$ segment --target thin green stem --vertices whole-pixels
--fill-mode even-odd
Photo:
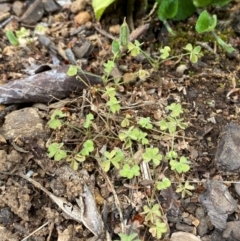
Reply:
[[[228,44],[221,39],[213,30],[212,33],[212,34],[218,43],[226,52],[231,54],[232,53],[235,51],[237,51],[229,44]]]

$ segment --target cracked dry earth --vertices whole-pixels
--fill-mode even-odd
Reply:
[[[93,112],[97,120],[93,127],[98,147],[102,147],[106,141],[110,149],[120,143],[116,141],[108,142],[114,130],[108,130],[102,120],[106,120],[106,112],[100,112],[106,103],[98,96],[93,94],[94,89],[61,92],[56,86],[42,97],[36,90],[36,85],[25,99],[18,102],[11,100],[0,112],[1,125],[0,130],[0,241],[15,241],[26,240],[41,241],[118,240],[117,234],[121,232],[121,219],[114,195],[113,188],[118,196],[126,225],[129,229],[138,233],[140,240],[155,240],[142,225],[141,209],[147,202],[147,196],[151,189],[141,178],[132,182],[124,180],[115,171],[109,172],[109,180],[102,172],[96,160],[90,158],[83,163],[77,172],[70,169],[68,161],[56,162],[48,158],[46,147],[50,141],[63,142],[69,150],[78,150],[84,139],[82,133],[72,128],[64,127],[60,130],[54,131],[50,130],[47,123],[54,109],[61,109],[66,112],[68,124],[79,129],[83,126],[86,114]],[[239,55],[229,57],[219,49],[216,54],[206,52],[196,65],[185,60],[185,71],[179,71],[179,63],[169,62],[161,66],[157,72],[153,72],[145,82],[134,80],[130,83],[125,83],[119,91],[118,98],[124,106],[124,112],[132,115],[148,117],[157,121],[165,114],[165,107],[174,102],[180,102],[184,110],[183,120],[188,123],[188,128],[177,137],[176,149],[191,161],[191,169],[187,179],[194,182],[195,189],[192,196],[183,198],[174,191],[175,186],[156,194],[156,202],[161,203],[169,229],[163,240],[240,241],[239,224],[239,169],[240,163],[239,146],[240,140],[239,115],[240,111],[239,84],[240,75]],[[16,12],[16,1],[12,1],[7,5],[9,13],[24,17],[18,22],[13,18],[9,24],[26,25],[30,18],[33,27],[39,21],[50,22],[47,36],[48,44],[40,37],[36,40],[35,44],[27,48],[12,48],[7,41],[2,28],[0,32],[1,57],[0,61],[1,87],[13,80],[23,79],[20,85],[22,89],[29,79],[29,71],[37,79],[42,72],[45,80],[52,68],[59,65],[57,75],[65,79],[65,65],[72,63],[72,56],[64,54],[66,50],[74,50],[74,59],[81,62],[84,70],[93,74],[103,75],[103,64],[111,54],[111,40],[106,33],[116,34],[109,28],[122,23],[122,17],[111,15],[104,17],[101,23],[104,31],[98,32],[99,25],[95,23],[90,5],[87,1],[77,1],[84,3],[82,9],[67,7],[50,14],[34,1],[36,9],[40,8],[43,15],[36,19],[23,13]],[[139,68],[149,69],[146,59],[125,58],[121,63],[125,72],[130,73]],[[142,42],[149,42],[147,47],[152,48],[151,42],[162,41],[155,31],[160,27],[159,23],[152,23],[145,34],[138,38]],[[81,24],[72,21],[78,11],[90,14],[92,18]],[[161,140],[157,135],[152,135],[155,145],[164,150],[169,147],[168,140]],[[235,48],[240,50],[238,32],[228,38]],[[124,115],[120,115],[112,120],[113,128],[117,128]],[[48,104],[50,95],[58,93],[62,96]],[[99,77],[89,77],[91,83],[99,83]],[[161,173],[165,167],[156,168],[157,173]],[[137,16],[136,23],[141,22],[141,16]],[[0,87],[0,101],[4,94]],[[4,8],[0,1],[0,11]],[[173,44],[172,48],[180,49]],[[233,22],[238,24],[236,17]],[[20,88],[17,82],[16,89]],[[169,174],[175,180],[177,179]]]

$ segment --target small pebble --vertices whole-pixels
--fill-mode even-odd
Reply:
[[[77,26],[83,25],[84,24],[90,21],[91,19],[91,15],[86,11],[82,12],[81,12],[74,17],[74,21]]]

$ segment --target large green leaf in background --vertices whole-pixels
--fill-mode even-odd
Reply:
[[[222,6],[226,5],[233,0],[212,0],[212,4],[215,5]]]
[[[174,18],[174,20],[179,21],[181,21],[186,19],[191,16],[192,16],[192,14],[196,11],[196,7],[194,5],[192,0],[178,0],[178,10],[177,14]]]
[[[193,0],[193,4],[197,7],[205,7],[209,5],[212,5],[223,6],[229,3],[232,0]]]
[[[211,4],[212,0],[193,0],[193,4],[197,7],[203,7],[207,6]]]
[[[96,20],[100,20],[101,17],[105,10],[109,5],[115,1],[116,0],[93,0],[92,3],[92,5],[94,10],[95,16],[98,19]]]
[[[178,0],[162,0],[160,1],[158,0],[159,5],[158,10],[158,17],[161,21],[165,21],[165,20],[174,18],[176,16],[178,9]]]

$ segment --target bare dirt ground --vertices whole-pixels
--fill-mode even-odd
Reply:
[[[173,233],[183,232],[194,235],[188,240],[240,240],[239,227],[239,193],[237,184],[225,183],[239,180],[238,174],[240,159],[239,154],[240,133],[238,125],[240,109],[239,88],[240,70],[238,53],[230,57],[210,39],[206,40],[194,33],[194,29],[190,27],[196,16],[192,17],[184,23],[172,22],[172,27],[180,34],[173,38],[169,36],[160,22],[152,18],[146,31],[137,40],[144,42],[143,49],[155,55],[155,47],[168,44],[177,56],[187,43],[204,42],[208,45],[203,50],[203,55],[196,64],[192,64],[186,59],[168,61],[162,64],[157,71],[149,71],[149,77],[143,81],[131,77],[129,82],[126,74],[132,73],[138,69],[151,69],[146,59],[127,56],[119,61],[124,83],[119,87],[117,96],[122,106],[120,114],[111,115],[107,112],[105,97],[96,90],[101,87],[99,81],[104,72],[103,64],[111,57],[111,46],[112,38],[118,38],[119,26],[123,21],[126,11],[124,7],[119,7],[117,12],[110,8],[98,24],[95,20],[91,5],[85,1],[79,1],[81,6],[53,7],[53,12],[34,0],[35,7],[22,8],[23,2],[11,1],[7,3],[0,3],[0,13],[18,16],[18,20],[14,17],[7,25],[16,30],[22,26],[33,31],[38,21],[47,23],[47,31],[43,38],[36,35],[33,43],[20,47],[11,46],[4,31],[5,25],[1,25],[0,34],[0,64],[1,98],[10,102],[1,102],[0,122],[0,239],[4,241],[32,240],[36,241],[51,240],[65,241],[90,240],[119,240],[118,233],[123,232],[121,219],[125,220],[128,232],[137,232],[140,240],[159,240],[152,237],[143,221],[142,209],[154,192],[154,201],[161,204],[161,211],[168,230],[163,240],[181,240],[180,236],[174,239]],[[97,156],[107,146],[108,151],[121,146],[121,141],[115,137],[127,113],[136,119],[140,116],[148,117],[157,122],[167,114],[166,107],[172,103],[181,103],[183,110],[182,118],[187,125],[186,129],[177,132],[174,145],[180,155],[185,155],[190,162],[191,170],[183,176],[173,173],[163,164],[150,171],[150,175],[167,176],[172,182],[172,187],[164,191],[153,191],[153,181],[146,182],[140,177],[129,180],[124,178],[113,168],[106,174],[101,170]],[[15,102],[13,96],[4,98],[4,85],[18,79],[27,79],[30,73],[34,76],[51,68],[72,64],[76,60],[85,72],[99,76],[89,77],[90,83],[100,85],[80,91],[68,92],[65,85],[63,100],[55,99],[51,102],[46,94],[41,96],[35,86],[31,86],[32,96]],[[48,157],[47,148],[51,142],[64,143],[65,148],[71,157],[81,149],[83,142],[89,139],[94,139],[95,147],[94,154],[79,165],[77,172],[71,169],[69,159],[57,162]],[[240,25],[238,3],[234,1],[225,10],[218,30],[238,52],[240,48],[240,38],[238,29]],[[48,123],[54,110],[61,109],[66,114],[64,126],[57,130],[50,129]],[[158,147],[163,153],[170,149],[171,144],[166,136],[150,132],[151,143]],[[46,76],[40,77],[40,87],[52,88],[50,94],[58,91],[60,87],[54,83],[54,78],[66,78],[64,67],[59,67],[50,82],[41,82]],[[194,186],[191,196],[182,197],[174,191],[179,181],[191,181]],[[85,131],[83,125],[88,113],[93,113],[95,118],[91,131]],[[132,13],[136,29],[142,24],[142,20],[147,14],[140,11]],[[132,148],[136,155],[141,154],[141,145],[136,145]],[[213,182],[206,184],[206,180],[218,180],[221,185]],[[34,11],[44,12],[38,19]],[[24,88],[24,83],[10,88]],[[225,196],[229,201],[229,207],[224,201]],[[33,15],[26,12],[28,8],[34,13]],[[119,207],[124,216],[119,215]],[[115,194],[120,202],[116,202]],[[208,214],[214,210],[214,215]],[[184,70],[179,69],[180,64]]]

